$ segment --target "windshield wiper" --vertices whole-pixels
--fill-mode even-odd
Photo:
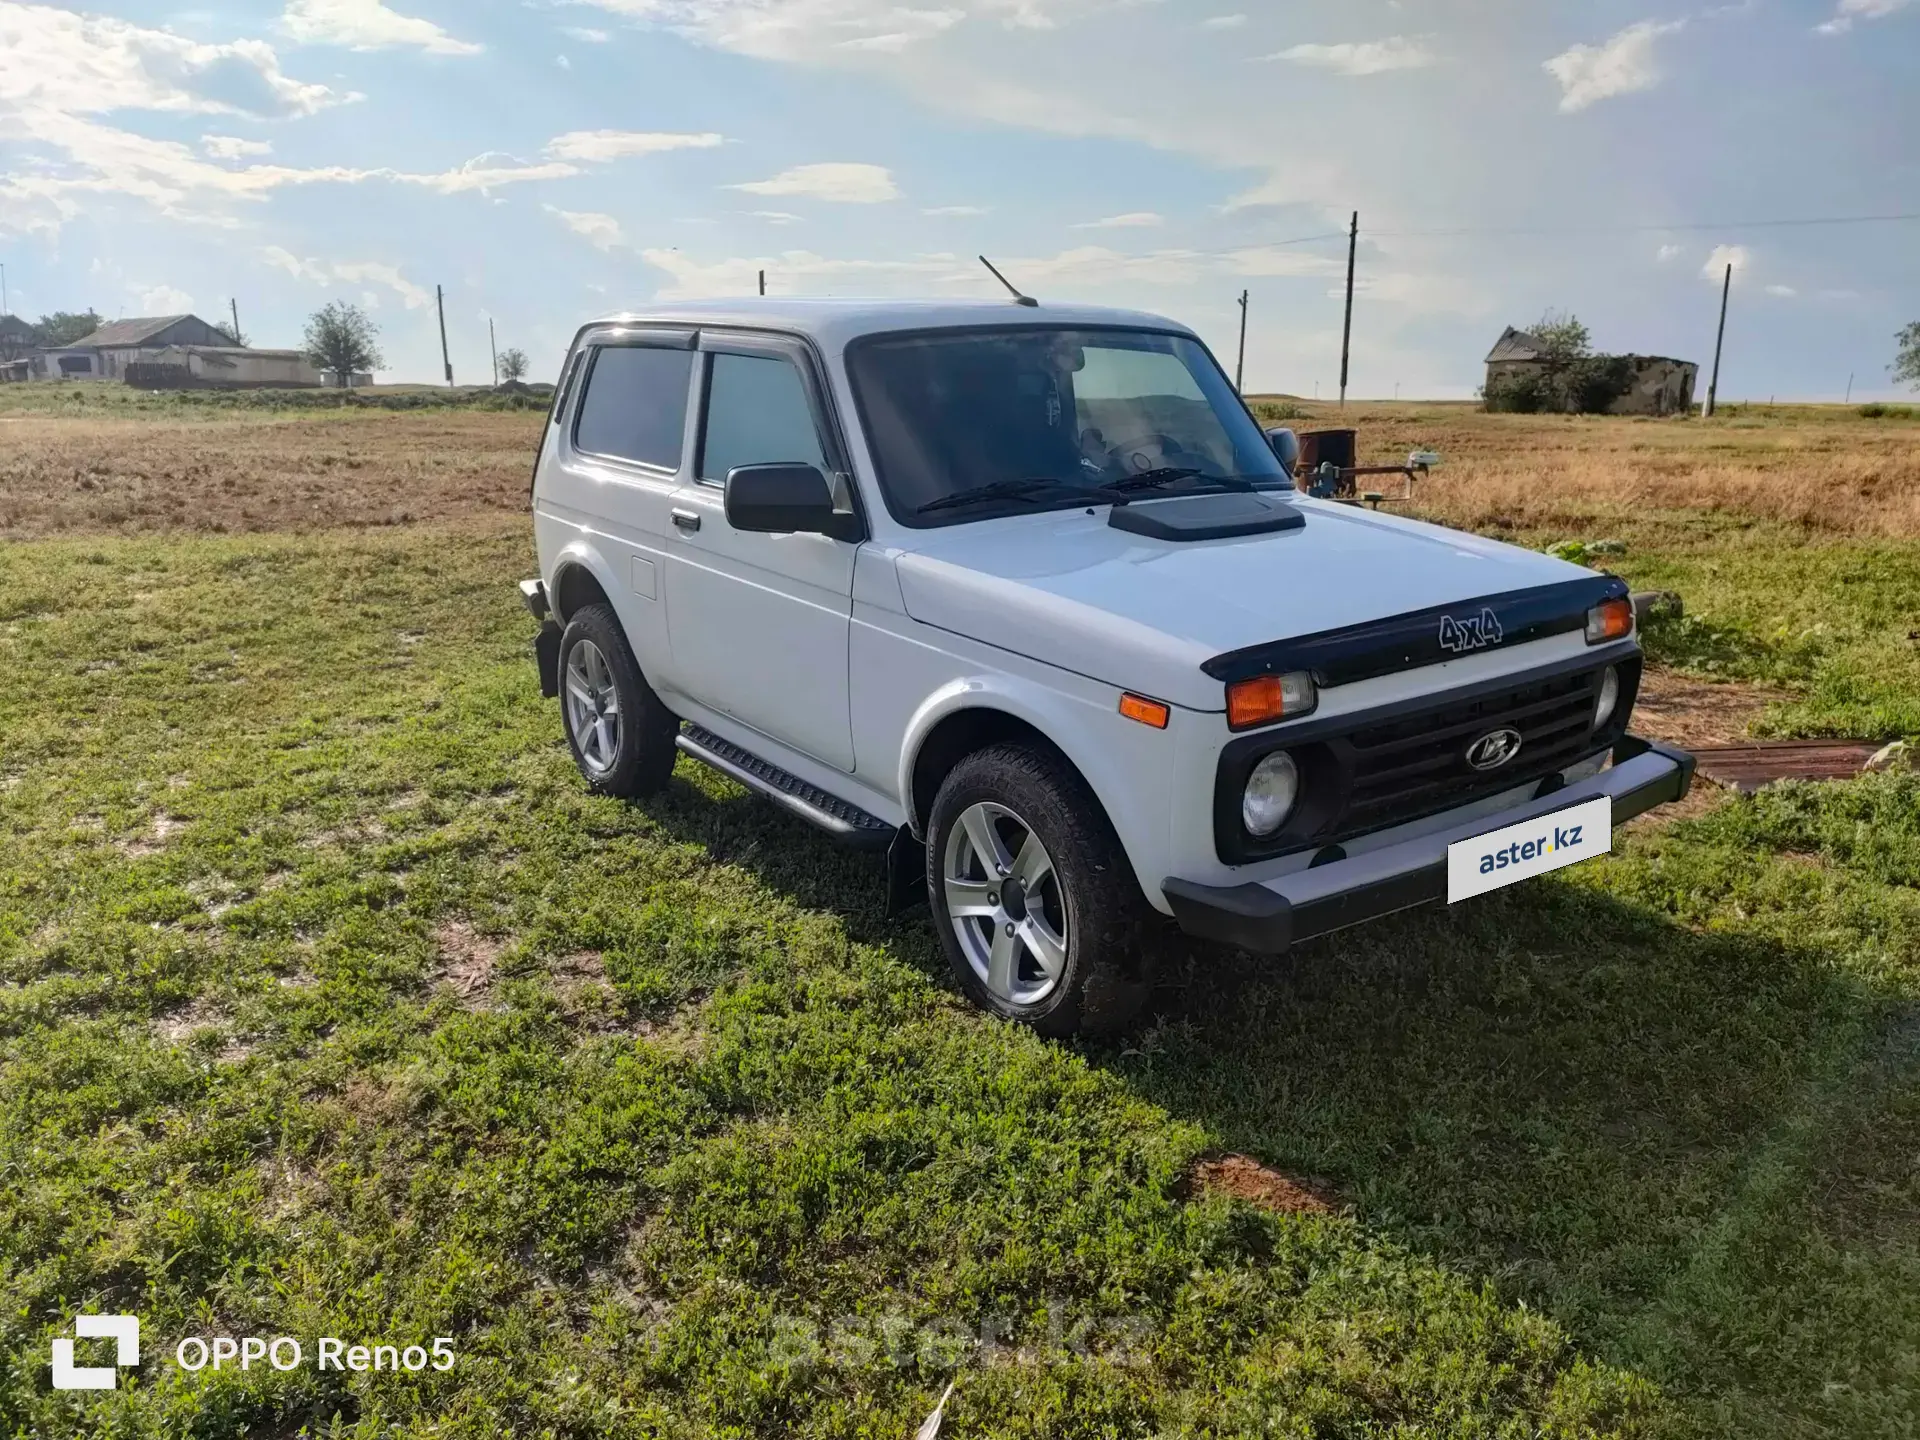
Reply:
[[[1258,487],[1251,482],[1237,477],[1210,475],[1203,470],[1195,467],[1161,466],[1132,475],[1112,483],[1108,488],[1122,493],[1135,490],[1153,489],[1189,479],[1205,479],[1208,484],[1235,491],[1255,491]]]
[[[1106,487],[1095,487],[1051,477],[1033,477],[1022,479],[1003,479],[935,499],[918,507],[915,513],[922,514],[979,503],[1006,500],[1034,503],[1053,496],[1068,497],[1093,503],[1123,505],[1128,503],[1125,495]]]

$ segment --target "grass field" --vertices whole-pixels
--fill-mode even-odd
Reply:
[[[971,1013],[950,989],[924,919],[884,920],[877,872],[697,766],[642,806],[587,797],[534,681],[513,580],[529,570],[525,467],[537,415],[1,415],[0,650],[12,678],[0,706],[0,1436],[906,1436],[955,1374],[949,1436],[1910,1436],[1920,1425],[1920,779],[1897,776],[1715,799],[1621,835],[1616,856],[1458,909],[1411,915],[1265,963],[1173,942],[1154,1021],[1124,1046],[1050,1045]],[[1823,416],[1657,425],[1475,416],[1447,407],[1382,407],[1359,417],[1370,456],[1433,443],[1450,457],[1422,503],[1518,540],[1621,538],[1621,573],[1685,593],[1689,617],[1647,636],[1669,686],[1738,679],[1771,733],[1920,733],[1920,532],[1857,501],[1821,525],[1772,492],[1882,445],[1893,507],[1916,492],[1911,424]],[[181,1337],[250,1334],[407,1345],[453,1336],[452,1371],[179,1371]],[[51,1391],[47,1347],[77,1309],[137,1312],[147,1328],[139,1382],[106,1396]],[[1267,1208],[1193,1180],[1196,1160],[1238,1151],[1301,1182],[1292,1207]],[[1657,503],[1608,486],[1601,457],[1644,454],[1669,466]]]

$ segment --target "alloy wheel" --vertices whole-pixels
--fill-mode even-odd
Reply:
[[[591,639],[581,639],[572,647],[567,660],[564,691],[569,728],[586,768],[596,777],[612,770],[618,760],[621,738],[621,718],[616,687],[607,657]]]
[[[1022,1008],[1043,1002],[1058,987],[1066,971],[1069,943],[1064,900],[1052,858],[1030,825],[1008,808],[990,801],[968,806],[951,830],[945,847],[942,870],[945,903],[950,922],[972,969],[992,996]]]

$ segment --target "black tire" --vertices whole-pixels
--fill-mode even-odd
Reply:
[[[578,610],[564,628],[559,649],[560,705],[564,731],[576,763],[592,792],[630,799],[655,794],[666,786],[675,764],[679,720],[664,706],[645,679],[613,609],[608,604],[592,604]],[[575,726],[580,710],[570,699],[570,679],[578,679],[569,665],[577,653],[589,675],[598,673],[591,662],[597,654],[614,697],[617,738],[607,755],[604,734],[589,735],[585,745]],[[585,643],[593,653],[579,649]]]
[[[927,829],[927,890],[940,941],[959,987],[979,1007],[1051,1037],[1122,1033],[1136,1020],[1151,994],[1151,965],[1145,948],[1147,909],[1132,868],[1100,804],[1082,778],[1057,753],[1037,745],[1002,744],[967,755],[945,778],[931,808]],[[1016,909],[1023,937],[1028,914],[1027,897],[990,892],[983,899],[997,908],[994,917],[964,918],[977,940],[964,940],[949,907],[950,848],[958,843],[967,886],[973,884],[980,850],[971,837],[955,840],[971,812],[976,822],[989,813],[974,808],[982,805],[1010,812],[999,821],[998,837],[1036,836],[1051,861],[1051,879],[1036,890],[1035,909],[1050,938],[1065,938],[1065,957],[1050,990],[1026,1002],[1017,994],[1024,976],[1037,988],[1047,980],[1036,949],[1026,949],[1008,993],[996,993],[977,967]]]

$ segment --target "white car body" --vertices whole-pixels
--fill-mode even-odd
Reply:
[[[1289,533],[1174,542],[1114,529],[1098,504],[919,527],[900,522],[886,505],[845,358],[850,342],[880,333],[988,326],[1134,327],[1191,336],[1185,328],[1154,316],[1058,305],[760,300],[658,306],[584,327],[573,358],[609,337],[664,333],[688,349],[762,336],[810,366],[824,423],[838,431],[839,483],[860,520],[856,538],[739,532],[728,525],[722,486],[696,476],[704,365],[694,363],[677,468],[618,463],[580,453],[571,436],[579,387],[570,361],[540,453],[532,501],[543,605],[560,621],[594,588],[614,607],[647,680],[676,715],[889,829],[921,834],[927,797],[915,774],[941,725],[996,712],[1039,732],[1073,764],[1106,811],[1148,903],[1199,933],[1254,945],[1260,938],[1232,916],[1274,909],[1246,887],[1261,887],[1282,909],[1432,863],[1434,844],[1550,807],[1546,792],[1632,794],[1639,809],[1684,794],[1691,764],[1660,747],[1616,748],[1459,805],[1325,846],[1249,860],[1224,856],[1216,829],[1216,785],[1225,751],[1244,736],[1229,729],[1224,683],[1204,668],[1223,657],[1455,606],[1469,618],[1484,600],[1603,579],[1555,558],[1402,517],[1287,493],[1306,525]],[[1638,673],[1638,647],[1630,636],[1596,650],[1577,627],[1320,687],[1317,710],[1256,732],[1277,741],[1296,729],[1326,736],[1349,718],[1610,658]],[[1166,704],[1166,728],[1139,723],[1119,712],[1125,693]],[[1380,904],[1329,917],[1346,924],[1400,905]]]

